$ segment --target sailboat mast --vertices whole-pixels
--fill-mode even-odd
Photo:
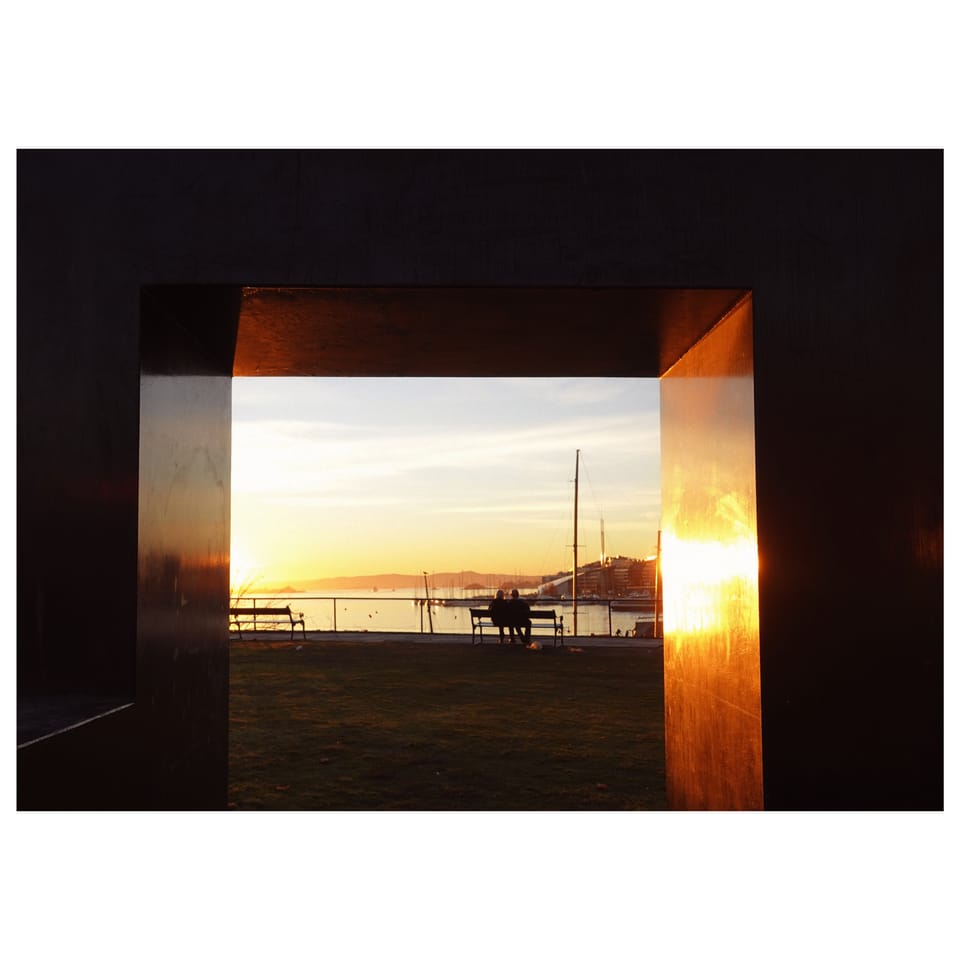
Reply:
[[[600,596],[605,598],[607,595],[607,573],[605,565],[606,561],[605,547],[604,524],[603,516],[601,512],[600,521],[600,564],[598,585]]]
[[[573,597],[573,637],[578,636],[577,588],[578,546],[578,506],[579,448],[576,452],[575,477],[574,516],[573,561],[573,579],[572,583]]]
[[[427,579],[428,575],[427,571],[423,571],[425,589],[425,593],[430,633],[433,634],[432,609],[431,611],[429,592]]]

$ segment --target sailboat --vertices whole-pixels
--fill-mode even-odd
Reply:
[[[621,600],[611,601],[610,610],[654,612],[654,618],[652,631],[654,638],[662,637],[662,595],[660,577],[660,533],[658,530],[656,562],[653,591],[638,591],[638,595]],[[578,515],[580,450],[576,449],[574,491],[574,525],[572,594],[573,636],[578,636],[578,588],[577,584],[578,572]],[[605,549],[603,519],[601,514],[601,567],[605,557]]]

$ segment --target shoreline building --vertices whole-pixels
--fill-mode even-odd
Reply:
[[[614,556],[577,567],[577,586],[578,598],[621,599],[649,599],[652,605],[654,599],[656,566],[656,559],[638,559],[620,556]],[[572,571],[564,571],[544,577],[537,592],[542,596],[562,599],[572,597],[573,585]]]

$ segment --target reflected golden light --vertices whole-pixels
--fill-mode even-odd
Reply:
[[[665,632],[676,636],[678,643],[691,634],[718,631],[728,620],[731,607],[739,609],[756,609],[756,603],[742,604],[756,597],[758,590],[758,549],[755,537],[742,537],[726,541],[681,540],[669,531],[664,531],[662,538],[663,623]]]
[[[661,452],[663,528],[661,538],[664,633],[665,738],[670,806],[681,809],[763,809],[763,787],[758,555],[752,352],[752,301],[746,297],[667,373],[661,384]]]

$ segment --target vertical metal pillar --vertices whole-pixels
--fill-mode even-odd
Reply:
[[[575,479],[574,516],[573,559],[573,578],[572,582],[573,598],[573,637],[578,635],[577,585],[578,549],[578,502],[579,448],[576,452]]]

